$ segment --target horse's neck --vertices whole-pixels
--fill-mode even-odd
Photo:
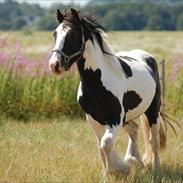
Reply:
[[[101,49],[96,40],[94,38],[94,43],[93,43],[89,40],[86,42],[84,56],[83,54],[84,60],[78,61],[78,68],[81,78],[81,80],[85,86],[90,85],[89,87],[93,88],[98,86],[93,86],[96,82],[92,81],[96,79],[96,78],[101,80],[103,87],[105,84],[106,89],[110,89],[110,88],[113,83],[110,82],[114,81],[120,75],[121,77],[121,71],[119,63],[116,57],[111,55],[116,55],[105,41],[103,42],[105,51],[111,54],[104,54]],[[100,77],[97,76],[101,75],[100,76]]]
[[[95,38],[93,44],[91,40],[89,40],[86,42],[84,56],[83,56],[85,60],[83,63],[83,70],[89,70],[96,71],[97,69],[101,70],[101,72],[107,69],[107,70],[112,72],[117,68],[119,63],[117,61],[116,57],[111,55],[115,55],[115,54],[109,46],[103,39],[104,50],[108,53],[110,54],[104,54],[101,49],[97,41],[96,42]]]

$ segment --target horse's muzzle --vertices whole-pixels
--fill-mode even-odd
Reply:
[[[58,62],[60,61],[56,61],[54,62],[50,62],[49,66],[51,71],[55,74],[58,75],[62,73],[64,71],[65,71],[64,67],[61,67],[60,63]]]

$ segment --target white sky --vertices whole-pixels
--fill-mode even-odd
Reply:
[[[54,3],[65,3],[63,4],[71,3],[71,2],[75,4],[85,5],[88,1],[89,0],[16,0],[16,1],[21,3],[22,2],[32,3],[36,3],[43,7],[48,7],[52,5]]]

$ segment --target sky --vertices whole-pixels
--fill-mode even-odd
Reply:
[[[76,4],[84,5],[89,1],[87,0],[16,0],[16,1],[21,3],[22,2],[32,3],[36,3],[43,7],[48,7],[52,5],[54,3],[63,3],[65,4],[70,3],[72,2]]]

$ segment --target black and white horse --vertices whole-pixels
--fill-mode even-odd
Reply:
[[[104,38],[104,28],[90,17],[81,16],[76,10],[72,9],[64,15],[57,9],[57,19],[60,24],[54,32],[55,44],[49,63],[51,70],[56,74],[62,74],[63,71],[68,71],[74,62],[76,61],[81,81],[79,86],[77,99],[82,108],[85,112],[88,120],[96,135],[100,154],[106,173],[126,171],[130,169],[131,165],[134,161],[147,166],[157,167],[160,163],[158,152],[160,148],[165,147],[166,141],[166,134],[162,127],[161,122],[160,109],[161,105],[160,92],[160,83],[158,73],[158,69],[156,61],[154,57],[148,53],[142,50],[134,50],[126,52],[120,52],[116,54],[110,47]],[[129,136],[129,141],[124,161],[116,154],[113,148],[114,140],[120,128],[124,127]],[[142,161],[137,146],[137,133],[138,125],[132,120],[143,115],[143,119],[141,121],[145,144],[145,152]]]

